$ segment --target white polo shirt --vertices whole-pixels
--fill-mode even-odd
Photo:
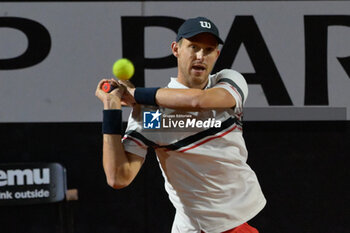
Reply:
[[[242,134],[242,126],[243,106],[248,94],[247,84],[242,75],[232,70],[226,69],[209,76],[209,81],[206,88],[224,88],[236,99],[236,107],[230,109],[212,110],[197,112],[184,112],[159,107],[141,106],[134,108],[129,118],[128,125],[123,141],[125,150],[142,157],[146,156],[148,150],[155,150],[165,181],[165,187],[170,199],[176,210],[172,233],[199,233],[203,231],[207,233],[219,233],[231,229],[244,223],[251,219],[265,206],[266,202],[255,174],[246,162],[248,154]],[[156,119],[161,127],[157,129],[150,129],[144,128],[144,112],[154,112],[158,111],[162,116]],[[186,89],[189,88],[177,82],[176,78],[172,78],[167,88],[177,88]],[[177,116],[191,119],[180,128],[180,122],[175,125]],[[198,127],[193,123],[199,121],[208,123],[206,124],[198,124],[208,127]],[[173,127],[168,127],[171,123]]]

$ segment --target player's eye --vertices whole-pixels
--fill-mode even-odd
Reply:
[[[198,49],[197,48],[197,46],[195,45],[190,45],[190,48],[194,50]]]
[[[214,51],[215,49],[211,47],[210,48],[206,48],[206,53],[210,53]]]

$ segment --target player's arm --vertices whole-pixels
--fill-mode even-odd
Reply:
[[[177,109],[200,110],[212,109],[217,108],[230,108],[235,106],[236,102],[232,95],[226,90],[222,88],[213,88],[204,90],[198,89],[176,89],[162,88],[157,91],[156,96],[156,103],[160,106],[168,108]]]
[[[234,108],[232,107],[242,108],[243,105],[248,94],[248,86],[243,76],[234,70],[225,69],[217,73],[217,83],[211,88],[203,90],[201,89],[183,89],[161,88],[135,88],[127,86],[127,96],[131,96],[129,103],[129,105],[136,103],[146,105],[157,105],[163,107],[175,109],[181,109],[192,111],[197,111],[210,109],[227,108]]]
[[[138,156],[134,154],[125,151],[121,139],[121,123],[122,125],[121,116],[121,97],[123,93],[123,88],[118,88],[109,93],[105,93],[102,89],[103,83],[111,80],[102,80],[98,85],[96,91],[96,96],[104,103],[104,117],[103,128],[104,132],[103,137],[103,166],[106,176],[108,185],[116,189],[123,188],[130,184],[139,171],[143,163],[144,158]],[[115,117],[118,112],[120,116]],[[113,120],[109,120],[113,117]],[[115,122],[116,120],[120,122]]]
[[[125,151],[121,142],[121,136],[119,135],[104,134],[103,139],[103,166],[106,176],[108,184],[112,187],[116,189],[124,188],[130,184],[136,176],[140,169],[143,163],[144,158]]]
[[[227,108],[231,108],[236,106],[236,101],[230,92],[223,88],[212,88],[204,90],[191,88],[189,89],[182,89],[160,88],[129,88],[128,86],[127,91],[128,95],[133,97],[133,101],[130,101],[129,105],[136,101],[136,103],[147,105],[156,105],[167,108],[176,109],[186,110],[191,111],[197,111],[209,109]]]
[[[128,88],[128,93],[135,98],[136,102],[140,104],[151,105],[156,105],[167,108],[176,109],[186,110],[191,111],[197,111],[209,109],[228,108],[235,107],[236,103],[235,99],[226,89],[222,88],[213,88],[204,90],[191,88],[192,89],[181,89],[159,88],[160,89],[152,88]]]

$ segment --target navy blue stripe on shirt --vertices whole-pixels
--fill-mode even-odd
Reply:
[[[238,91],[241,96],[242,100],[242,105],[244,102],[245,97],[243,93],[243,92],[239,86],[233,81],[231,79],[223,78],[219,80],[218,81],[217,83],[221,82],[225,82],[233,86]]]

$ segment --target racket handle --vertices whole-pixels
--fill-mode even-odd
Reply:
[[[102,90],[107,93],[108,93],[115,89],[117,87],[108,82],[105,82],[102,86]]]

